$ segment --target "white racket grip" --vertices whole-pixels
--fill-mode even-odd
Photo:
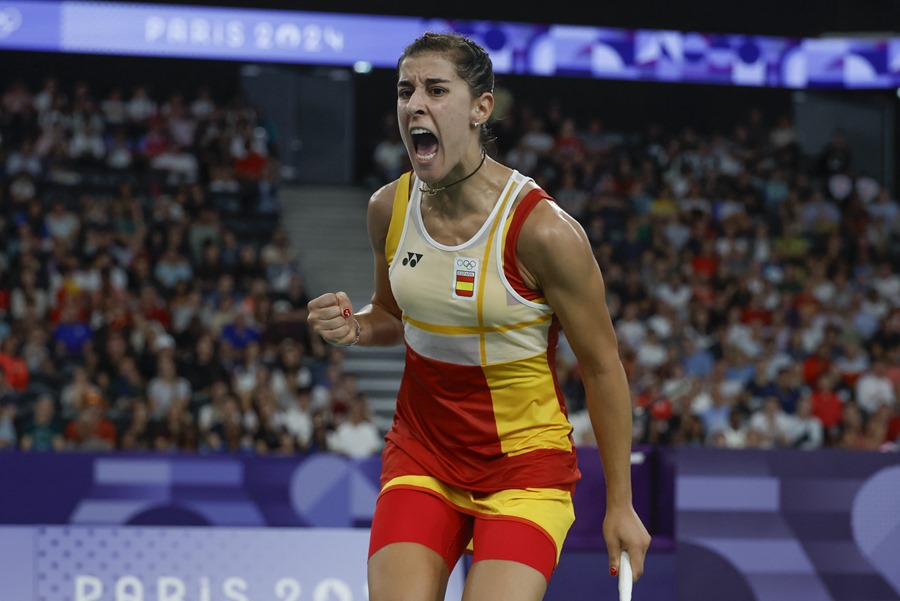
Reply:
[[[633,573],[628,552],[622,551],[620,559],[618,578],[619,601],[632,601],[633,577]]]

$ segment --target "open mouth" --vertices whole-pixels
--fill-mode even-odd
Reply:
[[[421,128],[413,128],[411,132],[416,158],[421,161],[429,161],[434,159],[437,153],[438,147],[438,141],[435,135],[427,129]]]

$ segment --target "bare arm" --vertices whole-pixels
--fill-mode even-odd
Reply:
[[[615,331],[606,305],[603,278],[581,225],[553,203],[540,202],[525,222],[517,249],[523,273],[532,284],[540,289],[557,315],[581,367],[588,410],[601,455],[607,487],[607,512],[603,531],[610,557],[610,567],[618,569],[621,550],[629,551],[635,579],[640,577],[650,537],[633,508],[630,463],[632,435],[632,409],[630,389],[619,355]]]
[[[358,323],[359,327],[359,345],[386,346],[398,344],[403,340],[403,329],[400,310],[393,296],[388,277],[388,266],[385,254],[385,242],[391,218],[394,194],[397,186],[395,182],[381,188],[373,194],[369,201],[367,219],[369,236],[374,258],[374,292],[370,303],[357,312],[353,311],[349,298],[344,292],[326,293],[310,301],[308,320],[314,331],[329,343],[341,346],[352,344],[356,341]]]

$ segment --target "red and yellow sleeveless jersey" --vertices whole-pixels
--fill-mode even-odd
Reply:
[[[402,312],[406,350],[406,364],[397,400],[395,417],[383,458],[382,483],[403,475],[429,475],[454,486],[481,492],[530,487],[572,489],[580,476],[564,401],[556,379],[555,360],[559,323],[543,296],[525,286],[516,262],[516,244],[524,220],[539,201],[553,201],[543,190],[533,189],[513,211],[517,195],[530,179],[514,171],[486,222],[471,239],[457,246],[446,246],[432,239],[422,223],[421,195],[412,172],[401,177],[385,248],[392,291]]]

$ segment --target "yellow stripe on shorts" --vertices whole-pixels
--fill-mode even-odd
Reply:
[[[558,563],[565,538],[575,519],[574,508],[571,495],[568,491],[549,488],[506,489],[477,498],[468,490],[449,485],[429,476],[410,475],[393,478],[382,487],[381,494],[392,488],[400,488],[424,490],[441,498],[452,506],[465,513],[478,517],[490,519],[514,519],[529,522],[545,533],[553,541],[556,551],[556,559]],[[473,551],[473,541],[469,540],[467,551]]]

